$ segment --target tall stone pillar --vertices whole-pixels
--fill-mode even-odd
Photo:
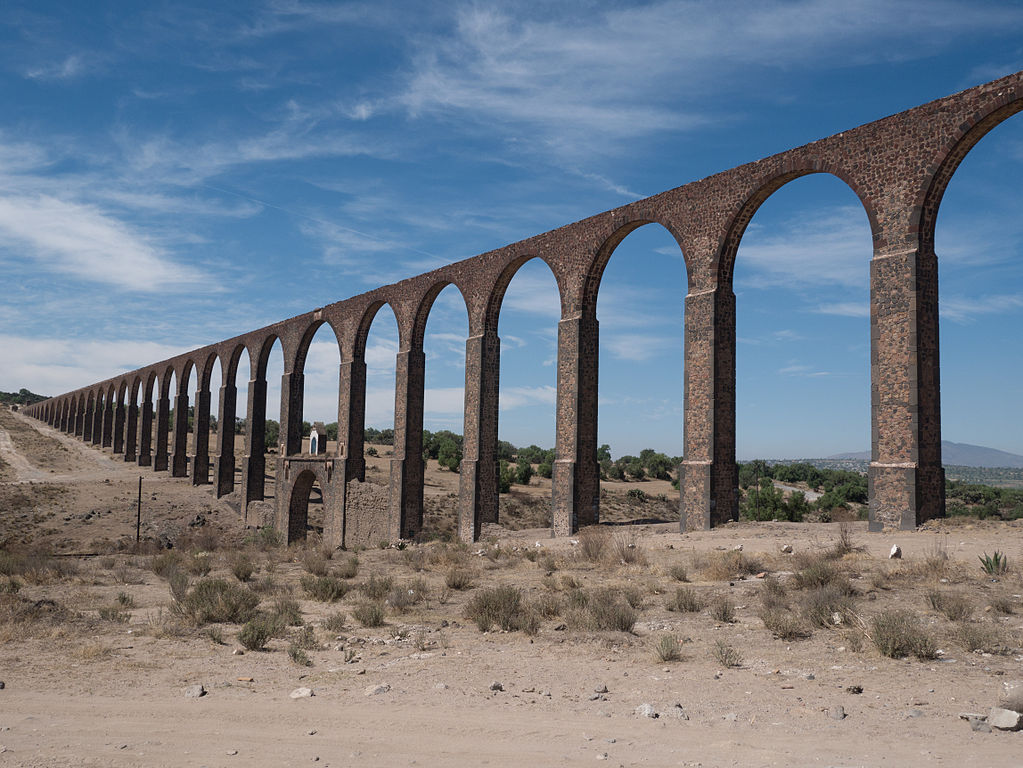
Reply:
[[[927,520],[944,515],[945,491],[941,456],[937,262],[932,249],[895,249],[876,252],[871,263],[871,380],[872,456],[869,471],[870,530],[911,529]]]
[[[152,401],[146,398],[142,405],[139,434],[138,466],[152,466],[153,411],[154,410]]]
[[[366,385],[366,364],[363,352],[349,360],[341,361],[339,372],[339,388],[338,427],[339,453],[344,462],[345,481],[356,480],[365,481],[364,432]]]
[[[200,389],[196,391],[193,424],[193,457],[191,478],[193,485],[204,485],[209,483],[209,421],[210,391],[206,389]]]
[[[422,455],[422,439],[424,396],[425,356],[421,348],[398,351],[396,362],[394,450],[390,468],[390,506],[389,515],[391,539],[410,538],[422,528],[424,469]]]
[[[153,466],[155,471],[164,471],[168,469],[168,457],[169,418],[170,404],[169,397],[160,397],[157,402],[156,417],[156,442]]]
[[[265,448],[266,397],[267,384],[264,379],[254,379],[249,382],[248,393],[245,449],[246,453],[244,457],[245,467],[242,476],[242,497],[243,511],[247,512],[248,502],[264,500]]]
[[[105,401],[102,418],[102,428],[101,447],[112,447],[113,441],[114,406],[110,398]]]
[[[459,536],[462,541],[470,542],[478,540],[483,523],[498,523],[499,501],[497,446],[498,440],[500,352],[500,340],[494,327],[486,327],[481,334],[471,335],[466,342],[463,448],[459,479]]]
[[[114,419],[112,441],[112,452],[115,454],[121,454],[124,450],[125,406],[119,401],[114,410]]]
[[[127,407],[124,454],[124,458],[125,462],[135,462],[137,458],[138,409],[138,405],[133,400]]]
[[[552,484],[553,536],[569,536],[581,527],[599,523],[599,467],[596,460],[597,442],[597,395],[599,327],[595,316],[586,315],[561,320],[558,329],[558,356],[556,422],[556,458],[553,469]]]
[[[79,433],[84,443],[90,443],[92,440],[92,434],[94,422],[94,405],[90,400],[83,406],[82,421],[82,429]]]
[[[287,456],[300,454],[302,447],[302,426],[304,387],[304,374],[295,372],[282,374],[281,393],[280,442],[285,447],[282,455]]]
[[[103,419],[105,408],[97,398],[92,414],[91,441],[92,445],[102,445]]]
[[[685,301],[684,459],[679,468],[681,499],[681,531],[708,529],[738,518],[738,473],[735,461],[735,297],[730,287],[718,287],[690,292]]]
[[[215,462],[215,471],[217,488],[216,493],[218,498],[232,493],[234,488],[235,454],[234,450],[235,432],[235,419],[237,391],[234,384],[220,387],[218,414],[217,455]]]
[[[186,477],[188,473],[188,454],[187,449],[188,431],[188,414],[189,398],[187,394],[183,392],[177,395],[175,399],[173,433],[173,451],[171,473],[173,477]]]

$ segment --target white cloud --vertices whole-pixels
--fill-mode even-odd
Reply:
[[[972,322],[980,315],[1002,315],[1018,312],[1023,306],[1023,294],[1010,294],[1008,295],[989,295],[977,297],[953,296],[947,296],[942,299],[939,308],[940,318],[964,324]]]
[[[0,197],[0,245],[6,253],[5,261],[17,260],[17,254],[28,254],[47,269],[92,281],[116,286],[123,289],[147,292],[162,292],[201,286],[205,277],[200,271],[177,263],[159,247],[133,228],[98,208],[45,195],[19,197],[8,195]]]
[[[547,385],[538,387],[522,386],[502,387],[500,395],[500,411],[507,411],[526,406],[542,404],[543,405],[555,405],[557,392],[555,386]]]
[[[674,353],[680,357],[683,343],[681,336],[677,338],[654,336],[643,334],[617,334],[601,340],[602,346],[606,346],[615,358],[624,360],[637,361],[645,361],[657,356],[666,355]]]
[[[5,334],[0,336],[0,356],[4,361],[2,376],[5,385],[1,389],[12,391],[25,387],[35,392],[52,396],[62,394],[186,352],[189,348],[144,341],[117,339],[94,341],[76,339],[32,338]]]
[[[766,233],[759,227],[749,227],[737,252],[735,270],[743,287],[770,288],[781,286],[818,286],[831,285],[866,289],[869,283],[869,271],[873,250],[869,225],[862,208],[843,206],[824,210],[812,217],[802,216],[788,221]],[[744,274],[753,273],[753,279],[744,278]]]
[[[870,317],[870,309],[869,298],[863,301],[853,302],[838,302],[819,304],[812,310],[814,313],[859,318]]]
[[[87,67],[84,57],[77,54],[72,54],[59,61],[50,62],[34,66],[24,70],[24,74],[27,79],[46,81],[75,79],[86,71]]]

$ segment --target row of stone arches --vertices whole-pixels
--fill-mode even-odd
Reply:
[[[597,298],[603,272],[614,250],[631,231],[649,224],[663,225],[682,250],[688,287],[684,317],[684,458],[680,471],[682,528],[707,528],[735,517],[738,502],[735,457],[735,296],[732,286],[735,256],[748,223],[765,200],[790,181],[812,173],[828,173],[848,184],[862,205],[871,228],[871,421],[870,511],[873,527],[910,527],[943,513],[938,349],[937,262],[933,249],[936,213],[948,181],[970,148],[996,125],[1023,108],[1023,75],[1017,74],[790,151],[725,172],[530,239],[314,311],[32,407],[31,412],[100,445],[127,444],[138,387],[149,397],[158,378],[155,467],[159,468],[167,431],[173,428],[172,472],[184,475],[186,465],[188,384],[194,368],[198,375],[196,430],[209,397],[214,360],[225,370],[220,395],[220,430],[228,430],[223,415],[237,394],[232,378],[243,350],[252,362],[246,418],[254,439],[265,417],[266,360],[275,342],[282,348],[281,435],[276,471],[276,526],[297,533],[292,502],[315,480],[324,494],[324,535],[335,544],[349,543],[348,532],[357,528],[391,539],[413,535],[422,524],[423,337],[431,308],[440,291],[452,284],[464,300],[469,326],[465,359],[464,445],[458,506],[460,537],[476,539],[484,522],[498,522],[496,463],[500,346],[497,329],[504,293],[519,267],[540,258],[553,272],[560,299],[557,350],[556,458],[552,481],[552,529],[562,535],[599,520],[599,473],[597,467]],[[372,522],[350,515],[349,482],[364,479],[363,443],[367,336],[375,315],[386,305],[393,311],[398,329],[393,453],[387,511]],[[301,455],[304,362],[314,333],[325,324],[333,331],[339,349],[338,450],[328,460]],[[262,497],[262,456],[248,452],[243,505]],[[210,456],[196,432],[192,480],[200,484]],[[127,391],[132,393],[126,415],[119,416]],[[226,467],[225,446],[219,435],[221,463]],[[173,393],[167,383],[173,375],[179,385]],[[176,419],[169,425],[170,397]],[[144,406],[142,420],[154,413]]]

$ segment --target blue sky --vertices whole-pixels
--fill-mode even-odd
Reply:
[[[0,302],[0,387],[57,394],[517,240],[1023,69],[1023,6],[1010,2],[849,0],[844,2],[486,3],[62,3],[7,0],[0,9],[0,246],[4,290]],[[869,224],[853,193],[835,178],[813,175],[786,185],[756,213],[739,251],[736,270],[739,457],[810,457],[869,447]],[[948,188],[937,223],[942,311],[943,437],[1023,453],[1020,334],[1023,311],[1023,117],[998,127],[971,152]],[[600,437],[618,456],[648,447],[681,455],[683,260],[667,231],[650,226],[631,234],[613,255],[600,290]],[[511,282],[502,316],[501,437],[519,444],[553,445],[557,303],[553,276],[534,260]],[[451,287],[443,292],[427,328],[427,428],[461,430],[465,311]],[[394,320],[382,311],[370,332],[367,424],[387,427],[393,418]],[[329,332],[320,330],[307,363],[306,419],[334,420],[338,356]],[[279,356],[271,365],[268,415],[278,409]]]

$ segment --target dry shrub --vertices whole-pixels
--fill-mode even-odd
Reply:
[[[602,559],[607,546],[611,539],[611,533],[609,529],[599,526],[591,526],[580,530],[578,537],[578,556],[582,559],[592,562],[597,562]]]
[[[696,590],[690,587],[679,587],[667,603],[666,607],[669,611],[685,613],[689,612],[693,613],[701,611],[704,606],[703,602]]]
[[[997,613],[1003,615],[1013,615],[1015,607],[1013,599],[1008,595],[995,595],[990,598],[989,603],[990,608]]]
[[[645,554],[641,546],[637,544],[634,535],[619,534],[615,534],[612,539],[612,551],[614,559],[623,565],[641,565],[647,562]]]
[[[0,551],[0,575],[10,576],[20,576],[27,582],[31,584],[42,584],[71,578],[78,574],[79,569],[77,562],[68,558],[55,557],[40,551],[32,551],[20,553],[5,551]]]
[[[352,555],[336,566],[334,570],[334,575],[346,579],[352,579],[358,574],[359,568],[359,561],[357,556]]]
[[[852,589],[845,571],[833,562],[821,556],[804,559],[803,567],[792,576],[792,582],[795,587],[801,589],[815,589],[823,587],[834,587],[848,594],[852,594]]]
[[[673,580],[684,583],[689,581],[687,567],[681,563],[674,563],[667,570],[667,575]]]
[[[209,623],[245,623],[253,617],[259,601],[258,596],[242,586],[220,579],[205,579],[198,582],[175,607],[187,618],[197,626]]]
[[[149,568],[153,573],[162,578],[169,579],[171,574],[181,570],[181,562],[182,558],[179,552],[175,550],[168,550],[152,557],[149,563]]]
[[[664,634],[660,636],[655,647],[655,653],[658,660],[662,662],[673,662],[682,660],[682,643],[673,635]]]
[[[363,627],[379,627],[383,625],[385,615],[383,603],[374,601],[364,601],[356,606],[352,611],[352,615]]]
[[[125,564],[113,567],[112,572],[115,582],[126,585],[136,585],[143,584],[145,581],[140,571]]]
[[[552,573],[558,569],[558,562],[556,556],[552,553],[544,553],[536,558],[537,566],[549,574]]]
[[[393,587],[388,594],[387,603],[396,611],[403,613],[413,606],[427,599],[428,591],[426,583],[421,578],[411,582]]]
[[[965,621],[973,611],[973,605],[963,594],[939,590],[930,590],[926,596],[927,601],[931,608],[942,614],[951,621]]]
[[[267,642],[271,639],[281,635],[284,631],[285,624],[279,617],[267,614],[257,614],[247,621],[237,635],[240,644],[246,649],[252,651],[259,651],[264,650]]]
[[[465,567],[454,566],[448,570],[445,576],[445,584],[448,588],[461,591],[469,588],[472,586],[475,576],[474,572],[470,569]]]
[[[763,562],[755,556],[747,555],[740,551],[734,550],[726,552],[715,553],[707,558],[703,570],[703,574],[708,580],[727,581],[740,576],[754,575],[765,570]]]
[[[849,554],[863,552],[867,549],[861,545],[857,545],[854,541],[851,527],[846,523],[841,523],[839,530],[839,538],[826,553],[825,556],[834,559],[840,559]]]
[[[518,619],[522,609],[522,592],[518,588],[507,585],[502,585],[479,590],[469,601],[465,610],[466,617],[473,621],[481,631],[486,632],[496,625],[506,631],[512,631],[518,628]]]
[[[937,647],[933,637],[923,628],[915,615],[907,611],[891,609],[882,612],[873,617],[870,623],[869,636],[878,651],[884,656],[891,658],[901,658],[912,655],[922,660],[935,659]]]
[[[587,628],[598,631],[609,631],[632,632],[638,616],[637,610],[630,605],[624,594],[619,590],[607,588],[600,588],[591,592],[585,608]]]
[[[373,601],[383,601],[387,596],[393,586],[393,578],[389,576],[378,576],[374,574],[367,580],[359,585],[360,591],[368,598]]]
[[[229,566],[232,573],[240,582],[248,582],[255,571],[255,567],[251,559],[247,553],[242,552],[234,554],[230,559]]]
[[[342,599],[350,589],[349,583],[332,575],[317,576],[312,574],[303,574],[300,579],[301,587],[312,599],[323,602],[335,602]]]
[[[467,545],[463,542],[446,542],[440,544],[430,545],[428,556],[428,562],[432,565],[443,567],[448,567],[465,565],[469,557]]]
[[[1006,651],[1006,637],[1001,628],[994,624],[972,623],[964,622],[956,625],[951,632],[952,639],[959,644],[967,651],[997,654]]]
[[[716,621],[724,623],[734,623],[736,620],[734,605],[729,597],[725,596],[719,596],[710,604],[710,615]]]
[[[548,592],[540,595],[533,603],[533,607],[542,618],[549,619],[560,615],[562,608],[562,602],[559,595]]]
[[[427,562],[427,552],[421,547],[411,547],[404,550],[402,554],[405,565],[415,572],[421,572],[426,568]]]
[[[321,621],[321,626],[328,631],[332,633],[340,633],[345,629],[347,617],[345,613],[341,612],[326,615]]]
[[[112,648],[99,641],[81,644],[76,646],[73,652],[73,656],[79,660],[85,662],[96,661],[107,658],[112,655]]]
[[[841,584],[829,584],[808,590],[801,600],[802,615],[813,625],[824,628],[829,628],[848,622],[854,615],[855,604],[852,594]]]
[[[725,641],[718,639],[712,648],[712,657],[722,665],[729,668],[741,666],[743,660],[739,651]]]
[[[191,556],[186,557],[183,564],[186,570],[191,574],[195,576],[207,576],[210,572],[212,568],[212,558],[209,552],[195,552]]]
[[[146,626],[148,633],[154,637],[166,639],[183,637],[189,635],[193,630],[183,624],[179,616],[160,608],[156,611],[149,613],[146,619]]]
[[[320,548],[306,550],[303,557],[303,566],[306,571],[313,576],[326,576],[330,565],[328,553]]]
[[[103,606],[98,609],[99,617],[104,620],[119,623],[129,623],[131,619],[131,613],[123,609],[122,606],[115,604],[116,605]]]
[[[762,606],[758,614],[766,629],[772,633],[776,638],[784,640],[794,640],[809,637],[811,633],[797,614],[793,613],[788,607],[775,603]]]
[[[299,605],[297,601],[288,597],[278,597],[272,603],[269,613],[280,620],[285,626],[302,626],[304,623]]]
[[[181,603],[186,597],[190,583],[189,575],[181,571],[172,571],[167,575],[170,590],[172,597],[176,603]]]

